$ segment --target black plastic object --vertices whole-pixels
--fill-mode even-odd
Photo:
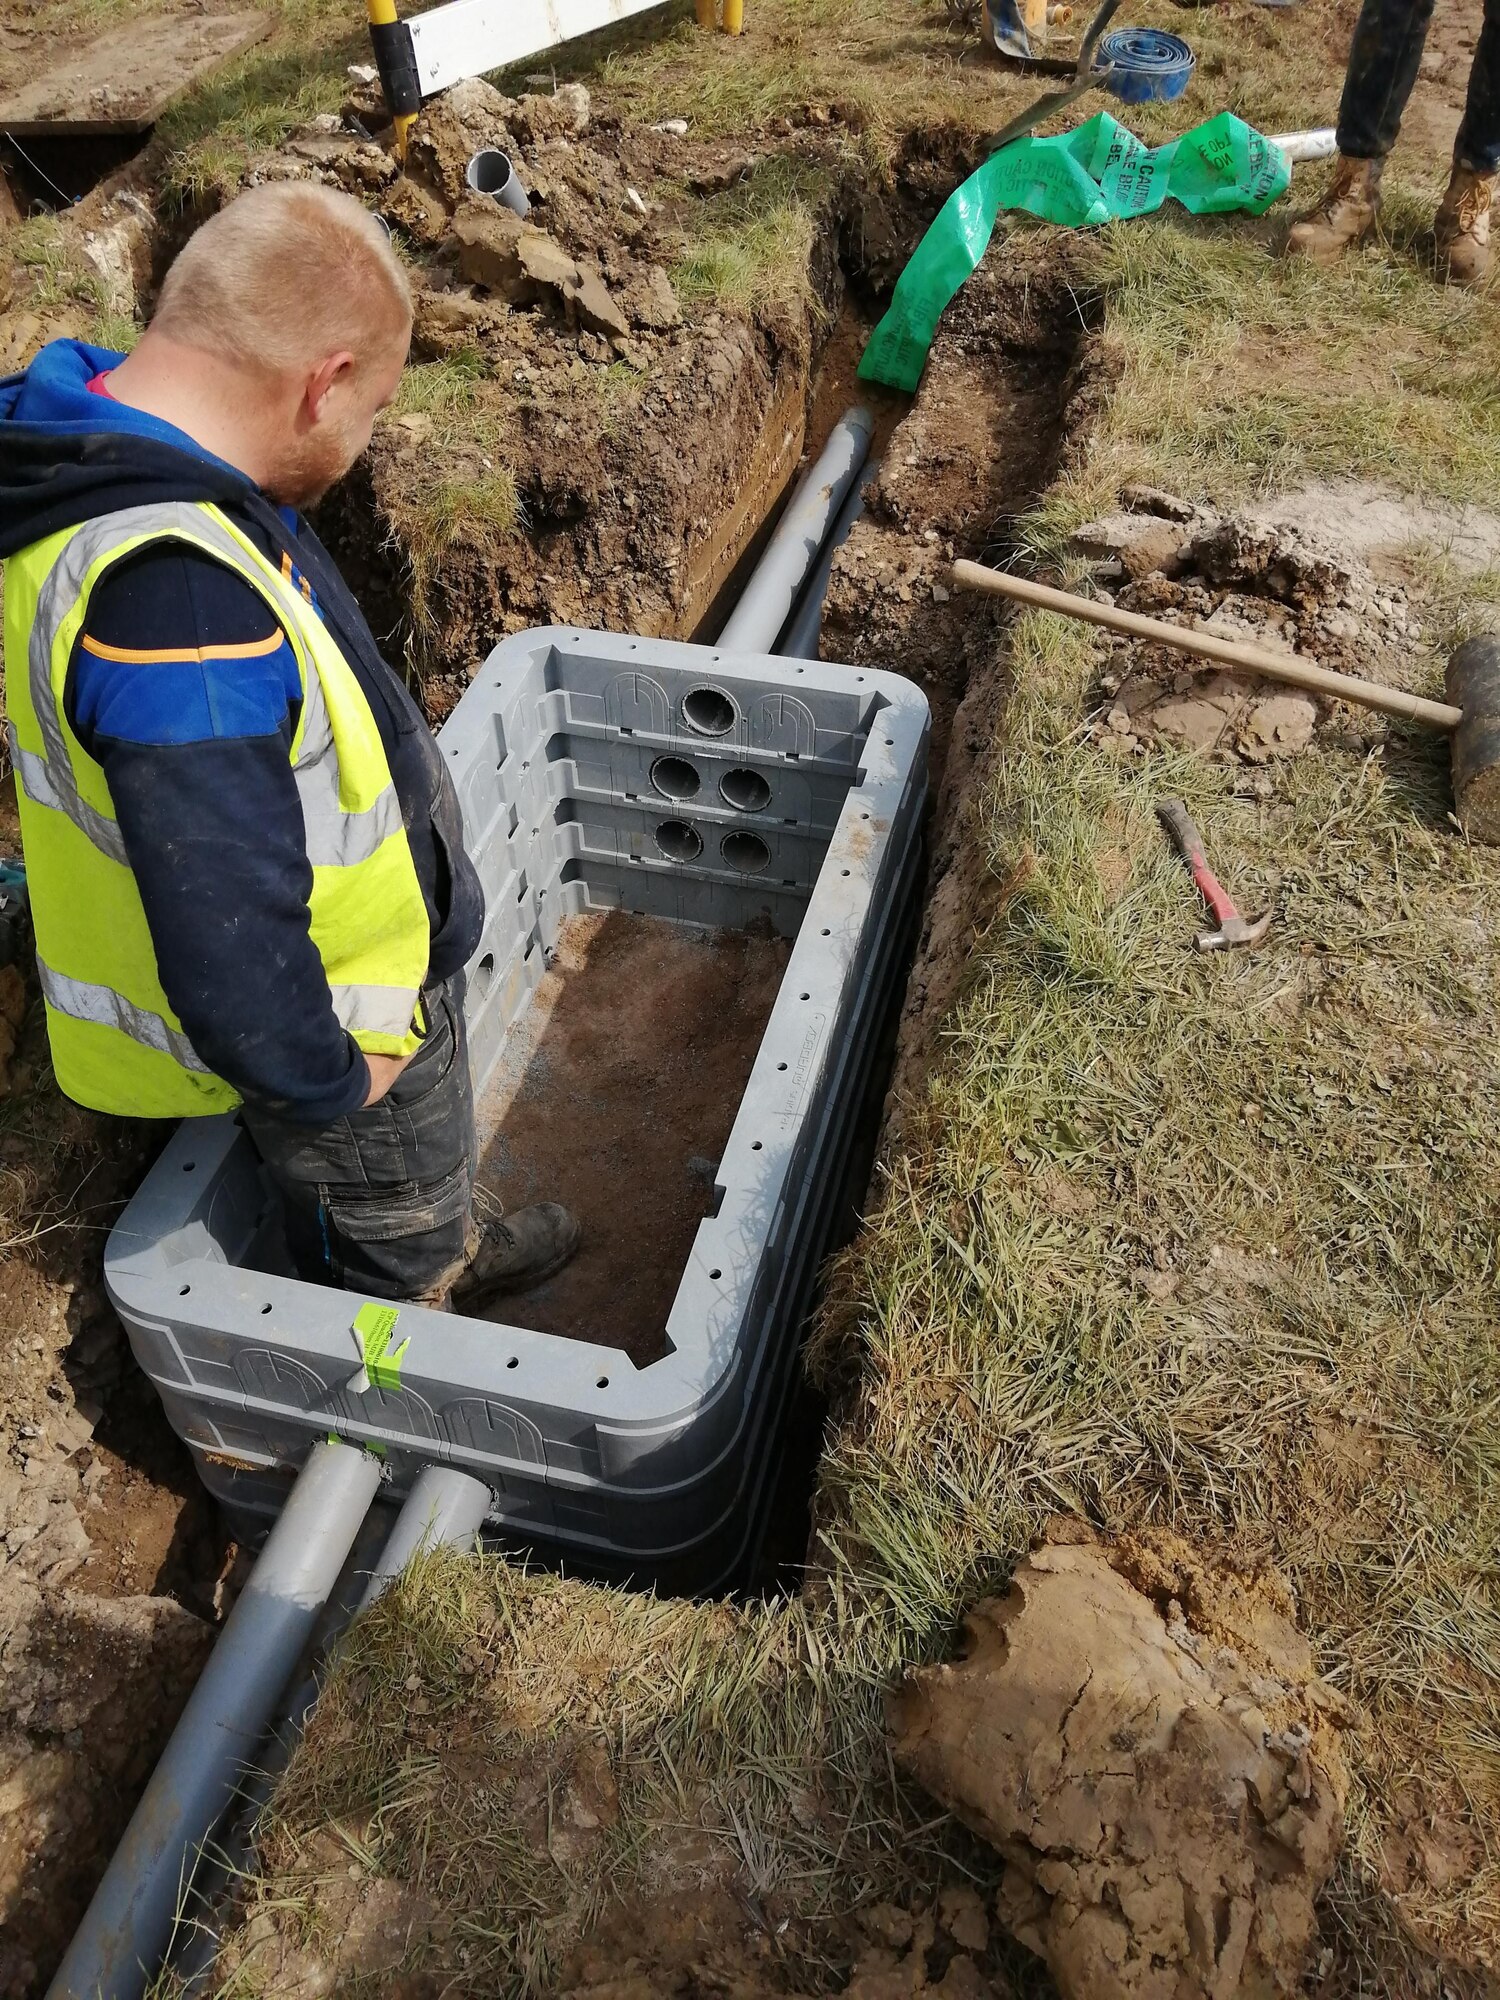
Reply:
[[[379,25],[371,24],[370,33],[375,61],[383,92],[393,117],[412,116],[420,112],[422,97],[414,47],[409,27],[405,22],[398,21]]]

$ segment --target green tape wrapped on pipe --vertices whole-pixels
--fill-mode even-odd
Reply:
[[[909,392],[916,390],[941,315],[985,254],[1000,209],[1021,210],[1066,227],[1087,227],[1155,211],[1169,197],[1195,214],[1262,213],[1284,192],[1290,181],[1291,165],[1277,146],[1233,114],[1223,113],[1161,147],[1148,148],[1105,112],[1071,132],[1050,138],[1024,137],[1003,148],[955,190],[919,245],[897,283],[891,306],[869,341],[858,370],[860,377]]]

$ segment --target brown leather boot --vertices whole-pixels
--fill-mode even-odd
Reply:
[[[1320,206],[1290,230],[1286,247],[1288,254],[1304,256],[1321,265],[1333,264],[1346,251],[1365,241],[1377,222],[1382,161],[1378,159],[1353,159],[1340,156],[1330,185]]]
[[[1435,239],[1439,271],[1450,281],[1467,287],[1482,284],[1490,269],[1490,213],[1499,175],[1483,173],[1455,164],[1435,220]]]

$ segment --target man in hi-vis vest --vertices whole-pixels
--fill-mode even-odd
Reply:
[[[283,183],[246,192],[195,233],[168,273],[152,323],[128,357],[61,340],[0,386],[0,553],[3,557],[6,706],[48,1029],[58,1084],[72,1099],[101,1111],[162,1119],[238,1107],[284,1202],[290,1254],[300,1275],[374,1296],[482,1308],[487,1296],[537,1283],[571,1256],[579,1231],[568,1211],[550,1202],[478,1224],[471,1213],[476,1138],[462,1015],[462,969],[481,940],[483,892],[463,848],[458,804],[432,736],[328,556],[299,514],[353,465],[402,375],[412,320],[407,282],[379,223],[352,197]]]

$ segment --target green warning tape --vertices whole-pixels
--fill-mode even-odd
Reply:
[[[1022,137],[994,155],[952,194],[897,281],[891,306],[867,344],[858,375],[910,393],[917,388],[941,314],[986,253],[999,210],[1020,210],[1066,227],[1088,227],[1153,212],[1169,197],[1194,214],[1263,213],[1290,185],[1291,165],[1277,146],[1233,114],[1223,113],[1160,148],[1148,148],[1105,112],[1071,132],[1050,138]]]

